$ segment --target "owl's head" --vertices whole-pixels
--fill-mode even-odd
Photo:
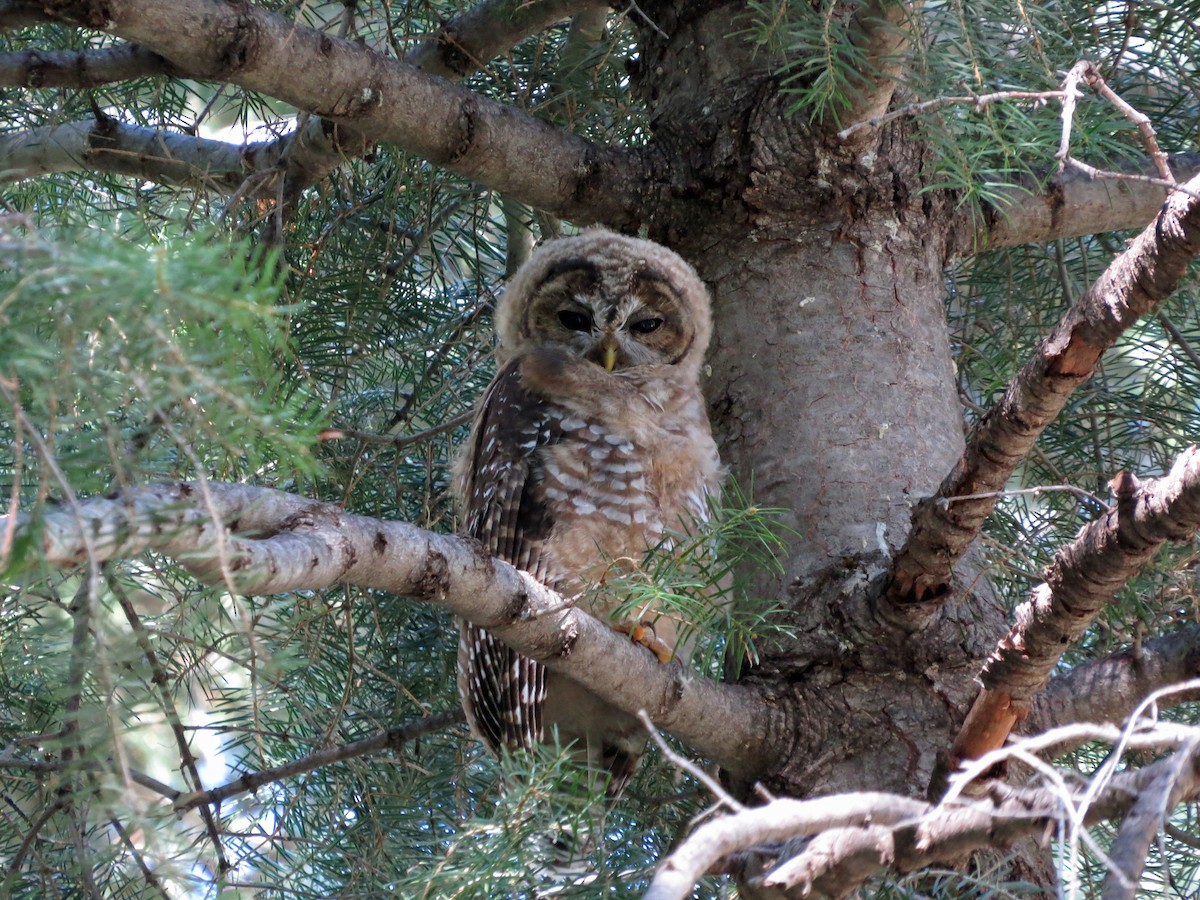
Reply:
[[[708,292],[693,269],[677,254],[658,244],[594,228],[574,236],[543,243],[513,277],[498,304],[495,319],[501,362],[536,347],[550,347],[587,359],[612,371],[650,365],[671,365],[698,371],[712,332]]]

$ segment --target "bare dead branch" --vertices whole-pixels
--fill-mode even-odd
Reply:
[[[416,67],[389,59],[361,45],[327,35],[253,5],[232,5],[214,0],[135,0],[110,7],[103,30],[156,52],[195,77],[227,81],[289,103],[316,116],[344,125],[373,140],[389,142],[443,167],[501,191],[509,191],[526,203],[572,218],[613,223],[629,221],[644,172],[637,156],[581,139],[515,109],[421,72]]]
[[[409,742],[465,721],[461,707],[397,727],[390,728],[376,735],[343,745],[316,752],[289,763],[257,772],[247,773],[219,787],[180,795],[175,801],[174,808],[180,813],[199,808],[206,809],[232,797],[253,792],[264,786],[335,763],[386,750],[398,751]]]
[[[607,6],[600,0],[486,0],[443,24],[435,35],[423,40],[404,57],[405,61],[433,75],[458,80],[482,68],[492,59],[525,38],[542,31],[582,11]]]
[[[947,498],[1001,491],[1018,464],[1024,459],[1046,426],[1054,421],[1075,389],[1090,377],[1103,352],[1138,318],[1152,311],[1176,286],[1200,247],[1200,200],[1178,193],[1166,203],[1157,219],[1120,255],[1071,308],[1009,384],[1003,396],[976,425],[962,457],[934,495],[920,502],[914,512],[913,526],[905,545],[896,555],[888,599],[899,607],[923,603],[927,610],[948,595],[952,569],[977,535],[994,506],[992,497],[948,504]],[[1187,183],[1190,190],[1200,190],[1200,176]]]
[[[178,74],[166,60],[146,48],[133,45],[123,45],[76,51],[49,51],[31,50],[9,53],[0,53],[0,86],[35,88],[53,88],[58,87],[89,88],[108,83],[158,75]]]
[[[983,94],[972,94],[942,97],[911,103],[888,112],[856,123],[838,132],[837,138],[844,140],[860,131],[878,127],[896,119],[911,117],[948,105],[971,105],[980,110],[994,103],[1003,101],[1026,100],[1039,104],[1055,99],[1062,99],[1064,95],[1060,89],[1051,91],[1000,91]]]
[[[758,844],[778,842],[835,828],[870,825],[893,825],[902,821],[914,821],[932,809],[927,803],[896,795],[874,792],[835,795],[811,800],[776,799],[767,804],[707,822],[699,828],[661,864],[644,898],[648,900],[675,900],[691,896],[695,883],[720,860],[736,852]]]
[[[632,714],[645,707],[654,723],[732,772],[754,774],[770,749],[743,737],[765,733],[771,705],[754,689],[697,678],[676,664],[661,666],[655,657],[527,575],[482,553],[476,545],[457,537],[432,533],[411,525],[348,514],[339,507],[268,489],[208,482],[161,485],[128,492],[117,499],[93,498],[79,505],[79,512],[50,512],[42,517],[38,537],[47,565],[69,567],[88,559],[85,537],[96,560],[129,558],[151,548],[174,558],[203,581],[231,584],[240,593],[273,593],[345,584],[391,591],[435,603],[481,625],[524,654],[569,677],[585,678],[591,691]]]
[[[1195,761],[1200,740],[1194,738],[1191,745],[1164,762],[1168,763],[1142,790],[1122,823],[1115,840],[1108,854],[1107,869],[1102,891],[1102,900],[1132,900],[1137,894],[1137,888],[1150,847],[1163,828],[1170,811],[1177,803],[1182,786],[1186,783],[1185,769]]]
[[[1128,649],[1114,655],[1075,666],[1071,671],[1050,680],[1044,689],[1033,698],[1028,715],[1019,727],[1023,733],[1032,734],[1072,722],[1117,722],[1129,715],[1141,699],[1156,689],[1200,676],[1200,625],[1193,625],[1174,633],[1142,642],[1139,650]],[[1175,695],[1174,702],[1190,702],[1200,699],[1200,693]]]
[[[935,806],[891,794],[853,793],[805,801],[781,800],[704,823],[663,862],[645,895],[646,900],[673,900],[690,896],[697,879],[724,861],[753,846],[768,856],[789,855],[798,842],[803,849],[786,860],[768,864],[768,873],[753,880],[765,888],[795,887],[800,895],[843,896],[882,871],[909,872],[957,859],[983,847],[1005,847],[1022,838],[1040,835],[1056,823],[1068,838],[1087,825],[1127,816],[1149,790],[1170,780],[1170,802],[1186,802],[1200,796],[1200,731],[1179,726],[1141,742],[1148,746],[1180,748],[1177,753],[1141,769],[1117,774],[1095,791],[1059,779],[1047,786],[1026,788],[991,782],[984,798],[966,802],[956,800]]]
[[[1200,526],[1200,449],[1193,447],[1182,453],[1167,476],[1144,484],[1126,473],[1112,480],[1117,503],[1107,514],[1083,527],[1075,540],[1058,551],[1052,564],[1045,571],[1045,581],[1032,590],[1027,601],[1016,610],[1016,624],[985,663],[982,674],[983,688],[954,742],[947,764],[953,768],[963,759],[975,759],[1002,745],[1047,681],[1064,651],[1080,638],[1097,614],[1167,540],[1188,540]],[[935,771],[932,792],[939,793],[944,770]]]

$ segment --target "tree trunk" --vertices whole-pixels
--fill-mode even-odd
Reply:
[[[651,232],[694,262],[714,293],[715,326],[708,391],[716,430],[732,477],[761,506],[785,509],[783,523],[796,531],[789,540],[782,583],[766,572],[749,578],[753,594],[786,606],[795,636],[767,639],[760,666],[748,677],[781,691],[779,728],[791,748],[762,780],[773,790],[793,796],[866,788],[924,795],[937,752],[949,745],[977,690],[973,676],[1005,628],[1002,611],[983,594],[967,593],[919,636],[881,617],[873,600],[884,575],[883,556],[904,542],[912,503],[933,492],[963,450],[963,426],[944,311],[942,271],[951,245],[952,197],[921,192],[924,148],[897,129],[852,148],[790,112],[774,78],[729,31],[728,11],[678,21],[672,8],[649,12],[669,22],[670,43],[650,43],[652,122],[668,171],[693,173],[687,184],[672,183],[650,216]]]

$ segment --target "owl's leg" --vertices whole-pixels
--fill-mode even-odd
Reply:
[[[654,653],[662,665],[669,664],[674,657],[673,647],[657,636],[652,623],[648,619],[637,623],[630,622],[614,624],[613,628],[620,633],[628,635],[632,641],[645,647]]]

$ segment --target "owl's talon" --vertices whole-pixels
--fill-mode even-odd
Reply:
[[[673,648],[657,636],[652,623],[648,621],[643,621],[639,623],[621,623],[613,626],[616,631],[629,636],[632,641],[648,649],[655,654],[661,665],[668,665],[674,658]]]

